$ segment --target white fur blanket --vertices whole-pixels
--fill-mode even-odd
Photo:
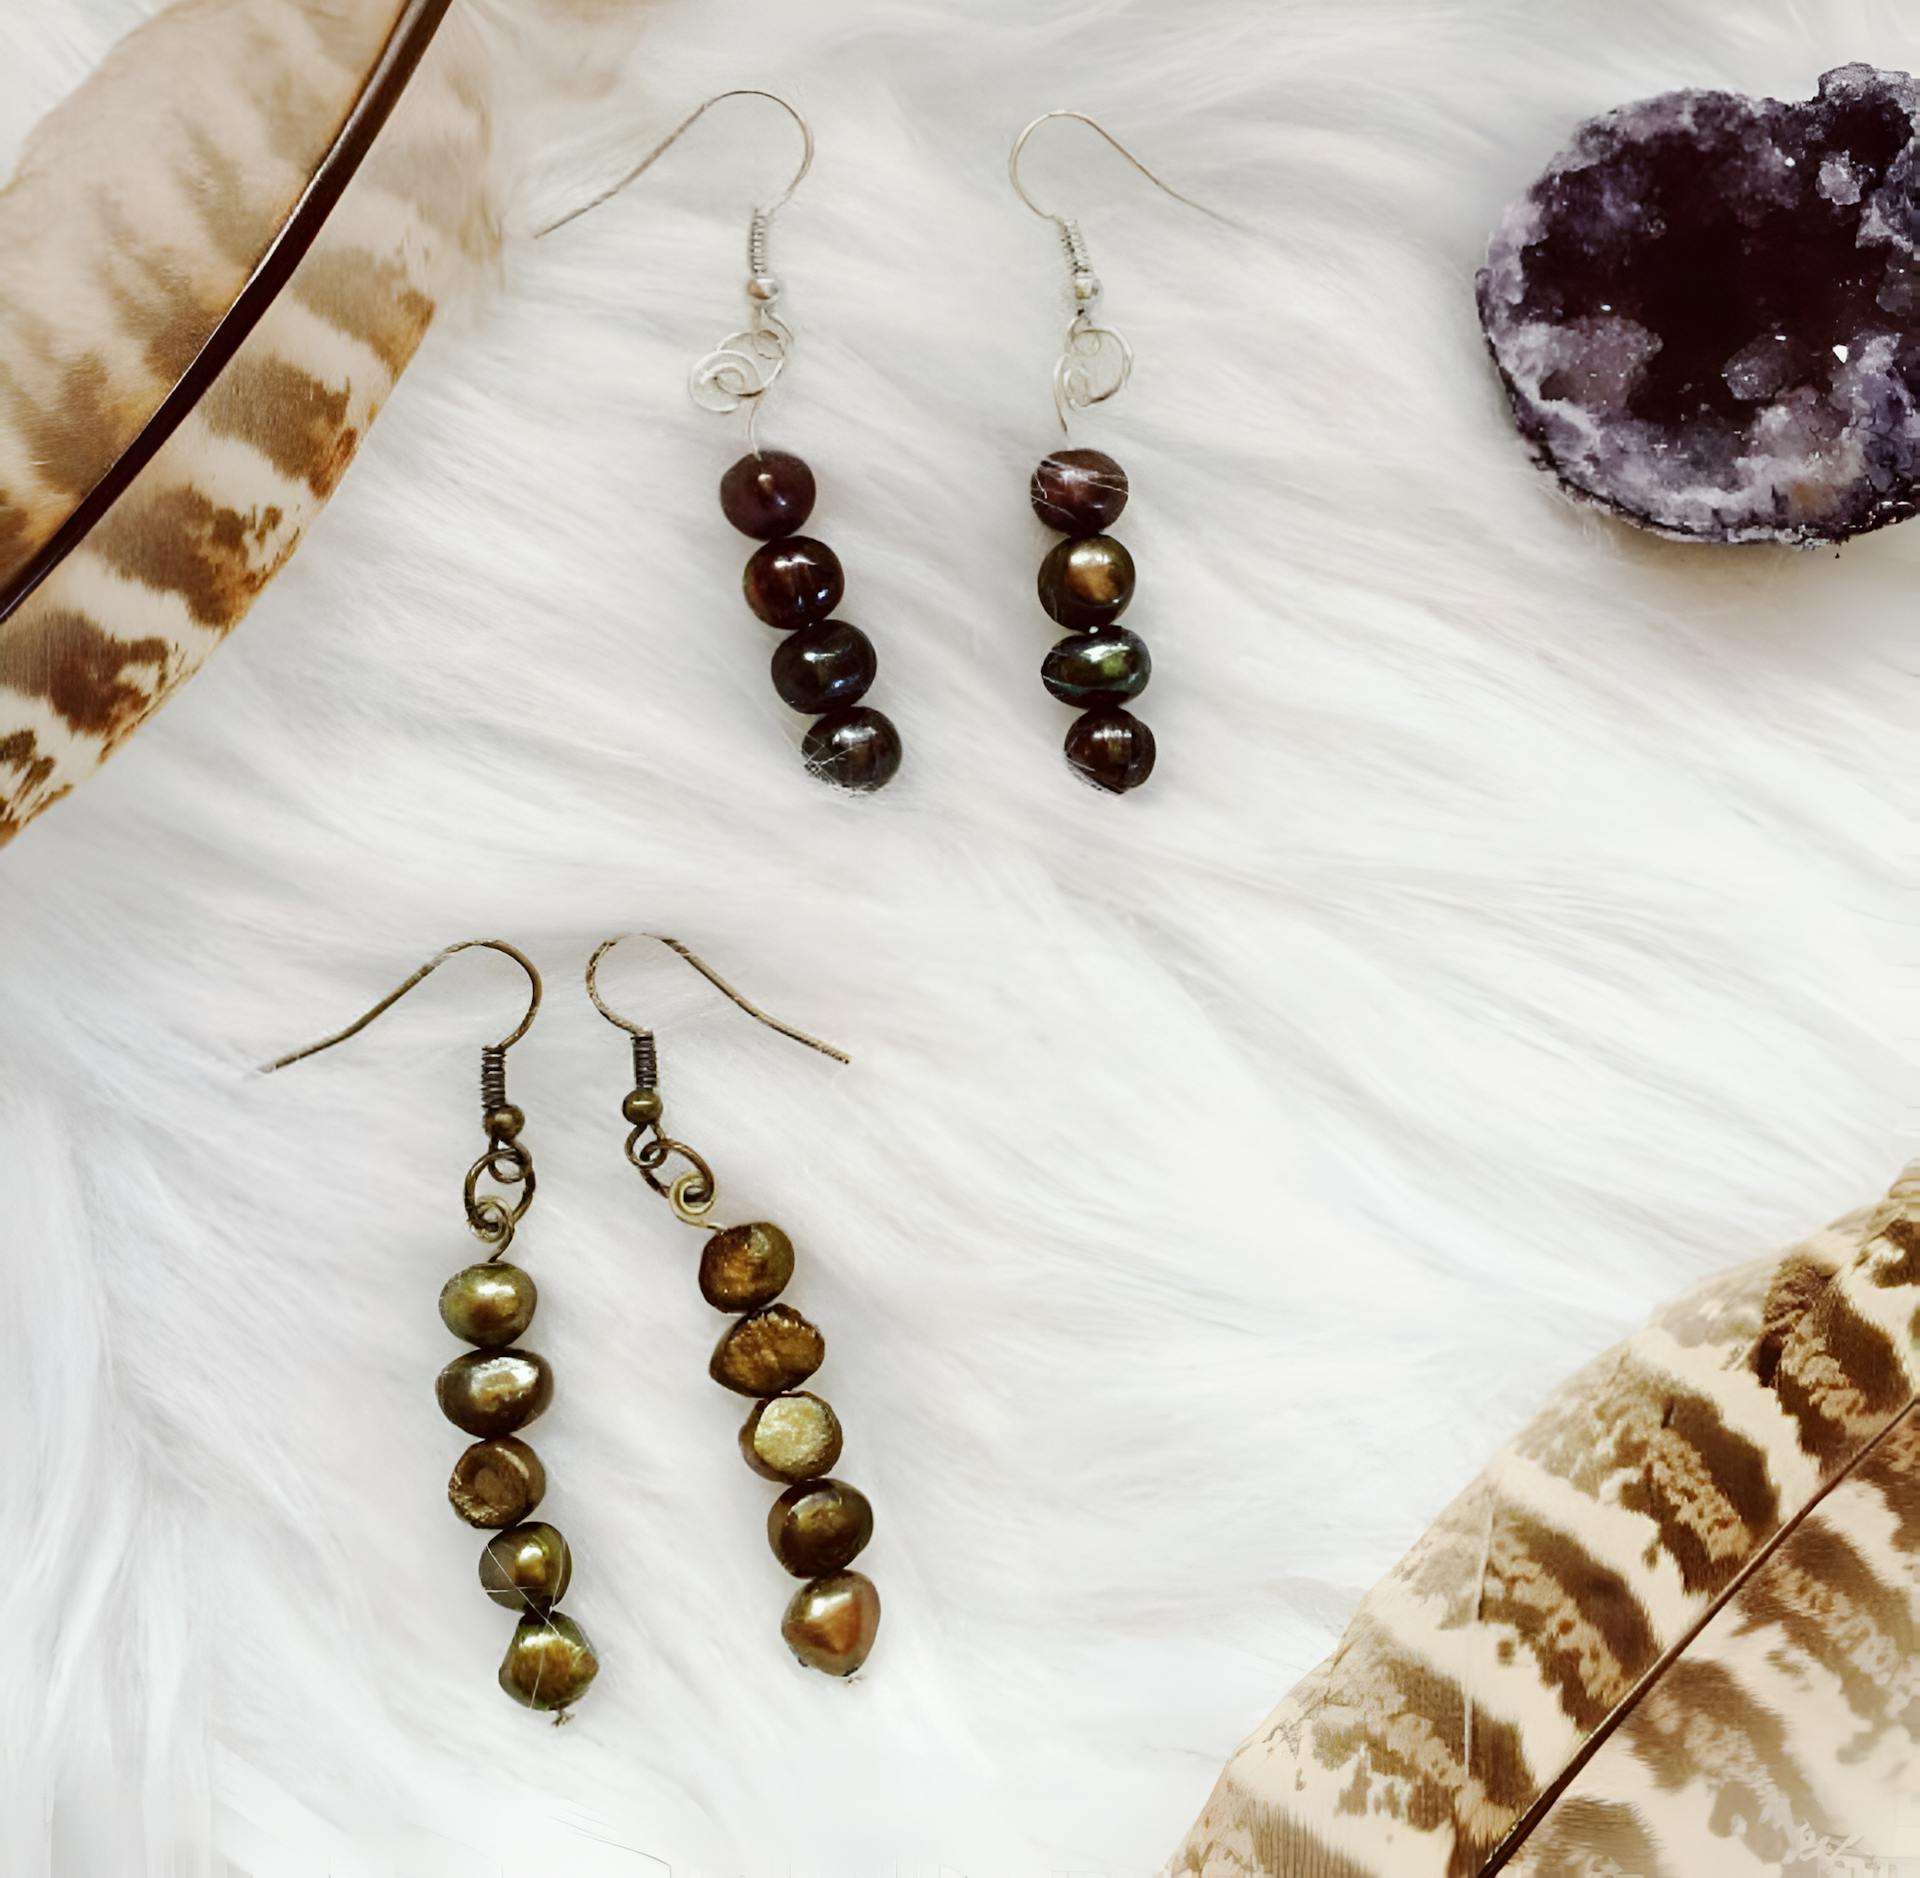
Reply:
[[[1337,1634],[1355,1601],[1553,1383],[1691,1280],[1871,1197],[1909,1151],[1915,1118],[1915,527],[1822,558],[1663,546],[1571,510],[1525,462],[1480,349],[1469,284],[1492,218],[1585,114],[1687,82],[1805,94],[1831,64],[1915,58],[1893,0],[1649,0],[1528,8],[1489,0],[657,1],[632,74],[585,130],[632,150],[712,89],[771,83],[811,112],[821,158],[775,235],[801,349],[764,432],[809,457],[911,766],[882,799],[838,799],[801,774],[712,489],[739,436],[686,401],[685,368],[738,317],[744,205],[789,154],[778,115],[730,106],[618,203],[510,262],[503,292],[464,329],[437,332],[310,545],[230,646],[107,770],[0,856],[0,1528],[7,1536],[0,1869],[13,1876],[1139,1878],[1168,1855],[1239,1737]],[[760,1534],[769,1491],[740,1465],[685,1234],[620,1158],[625,1051],[577,991],[592,943],[635,924],[677,933],[773,1010],[849,1049],[844,1072],[755,1028],[666,955],[622,960],[609,987],[658,1024],[675,1125],[716,1160],[734,1213],[790,1227],[857,1479],[879,1509],[880,1647],[851,1687],[797,1670],[776,1634],[789,1586]],[[544,1729],[492,1686],[507,1624],[473,1582],[478,1543],[442,1499],[458,1438],[433,1408],[439,1283],[468,1256],[457,1186],[475,1146],[474,1051],[518,1006],[513,972],[468,958],[353,1047],[269,1081],[252,1066],[343,1021],[445,941],[481,931],[518,939],[550,970],[551,1011],[513,1061],[543,1188],[522,1240],[561,1394],[537,1436],[604,1674],[571,1728]],[[1253,227],[1234,234],[1169,203],[1072,128],[1035,143],[1034,178],[1078,208],[1139,373],[1083,435],[1127,464],[1160,774],[1123,802],[1076,786],[1057,755],[1068,715],[1043,694],[1027,470],[1053,439],[1048,375],[1066,310],[1053,239],[1005,187],[1005,147],[1028,116],[1062,103],[1096,112],[1177,184]],[[7,152],[138,13],[137,0],[46,0],[0,20],[0,144]]]

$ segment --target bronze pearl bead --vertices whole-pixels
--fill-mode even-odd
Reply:
[[[785,1304],[775,1304],[739,1319],[722,1337],[709,1363],[712,1380],[737,1393],[762,1399],[797,1389],[819,1369],[825,1358],[825,1336],[808,1320]]]
[[[827,619],[837,608],[845,592],[844,572],[834,550],[818,540],[798,535],[768,543],[749,558],[743,577],[743,590],[751,610],[767,625],[785,633]]]
[[[802,1664],[829,1675],[844,1677],[854,1674],[868,1658],[876,1636],[881,1614],[879,1595],[872,1582],[859,1572],[847,1571],[815,1579],[801,1588],[787,1606],[781,1634]]]
[[[476,1350],[456,1358],[443,1369],[435,1385],[442,1412],[457,1426],[475,1437],[489,1438],[510,1434],[542,1413],[552,1401],[553,1373],[543,1357],[516,1348],[498,1351]]]
[[[822,1399],[804,1390],[771,1398],[756,1405],[740,1432],[740,1446],[749,1466],[765,1478],[785,1483],[804,1482],[829,1473],[842,1454],[843,1432],[833,1409]]]
[[[462,1453],[453,1468],[447,1495],[456,1513],[469,1524],[486,1530],[513,1526],[526,1519],[544,1496],[546,1482],[543,1466],[534,1450],[518,1439],[508,1436],[477,1442]]]
[[[1039,519],[1049,527],[1073,537],[1104,533],[1118,520],[1128,501],[1129,485],[1126,473],[1113,457],[1094,449],[1070,448],[1051,453],[1034,471],[1030,489],[1031,503]]]
[[[903,745],[898,729],[885,714],[864,704],[839,708],[817,719],[802,739],[802,758],[809,771],[818,778],[853,792],[870,793],[884,787],[899,771],[903,758]]]
[[[794,1576],[805,1579],[840,1573],[862,1552],[872,1537],[874,1518],[870,1502],[858,1489],[834,1479],[818,1479],[791,1486],[775,1503],[768,1516],[768,1543],[782,1566]]]
[[[486,1595],[497,1604],[527,1614],[544,1615],[563,1598],[571,1577],[571,1551],[558,1529],[543,1521],[517,1525],[496,1535],[484,1548],[479,1564],[479,1578]]]
[[[1087,711],[1068,730],[1065,749],[1069,761],[1087,780],[1112,793],[1123,793],[1141,785],[1152,775],[1157,753],[1154,736],[1147,724],[1121,708]]]
[[[790,1239],[779,1226],[763,1222],[733,1226],[710,1235],[700,1257],[698,1279],[703,1298],[715,1308],[727,1312],[754,1311],[776,1299],[793,1277],[796,1256]]]
[[[1050,616],[1068,630],[1089,631],[1112,624],[1126,609],[1135,590],[1136,574],[1133,559],[1123,543],[1107,535],[1095,535],[1060,542],[1046,557],[1039,572],[1038,587],[1040,601]]]
[[[446,1327],[462,1340],[488,1349],[511,1345],[531,1325],[537,1305],[537,1287],[529,1274],[514,1265],[496,1261],[471,1265],[449,1278],[439,1297],[439,1310]]]
[[[510,1697],[532,1710],[549,1711],[564,1709],[582,1698],[598,1673],[599,1663],[592,1646],[577,1622],[556,1612],[524,1618],[517,1624],[500,1669],[499,1684]]]

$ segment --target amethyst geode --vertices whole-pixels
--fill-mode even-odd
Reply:
[[[1920,503],[1920,89],[1911,77],[1856,64],[1826,74],[1815,101],[1791,104],[1708,91],[1672,92],[1593,120],[1501,222],[1477,285],[1481,319],[1522,432],[1569,491],[1667,536],[1714,541],[1833,542],[1908,518]]]

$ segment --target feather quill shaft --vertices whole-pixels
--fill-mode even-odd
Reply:
[[[449,0],[182,0],[125,40],[78,92],[35,131],[15,179],[0,196],[0,241],[33,261],[0,296],[0,845],[89,774],[211,653],[299,544],[445,299],[497,252],[499,215],[487,73],[473,22]]]
[[[1780,1874],[1920,1852],[1896,1841],[1902,1807],[1920,1799],[1920,1167],[1880,1207],[1852,1216],[1785,1256],[1711,1282],[1569,1385],[1365,1602],[1338,1649],[1236,1753],[1170,1872],[1177,1878],[1685,1878],[1722,1870]]]

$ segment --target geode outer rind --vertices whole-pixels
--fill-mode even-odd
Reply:
[[[1670,93],[1592,120],[1500,222],[1476,285],[1481,321],[1522,433],[1568,491],[1669,537],[1713,541],[1833,542],[1907,519],[1920,505],[1920,90],[1910,76],[1853,64],[1826,74],[1815,100],[1792,104],[1699,90]]]

